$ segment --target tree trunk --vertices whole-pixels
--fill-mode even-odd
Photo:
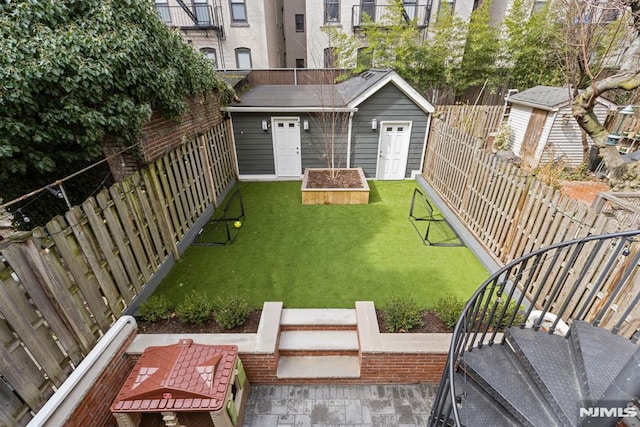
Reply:
[[[640,187],[640,162],[627,163],[623,159],[615,146],[605,145],[609,134],[595,115],[593,110],[598,97],[610,90],[615,89],[634,90],[640,86],[640,38],[639,34],[640,24],[640,0],[626,1],[626,6],[630,7],[633,15],[633,29],[634,39],[626,49],[624,53],[624,60],[620,67],[620,71],[616,74],[598,81],[593,81],[590,86],[574,98],[572,108],[573,115],[580,126],[592,139],[609,172],[609,185],[615,191],[637,191]]]

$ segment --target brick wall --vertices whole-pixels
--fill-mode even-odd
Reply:
[[[81,403],[74,411],[67,421],[66,426],[77,426],[110,427],[117,425],[115,419],[111,414],[110,407],[121,387],[134,366],[137,358],[126,354],[125,351],[134,339],[136,335],[134,332],[113,357],[110,363],[105,369],[86,395]]]
[[[212,93],[205,97],[201,96],[195,97],[188,100],[188,110],[180,120],[168,120],[156,111],[143,127],[140,139],[142,144],[140,149],[128,151],[118,155],[108,161],[113,176],[116,181],[120,181],[125,177],[140,169],[141,165],[154,161],[175,147],[190,140],[221,123],[224,119],[220,110],[221,106],[217,94]],[[112,156],[122,150],[123,146],[119,144],[113,139],[109,137],[103,145],[103,150],[106,157]]]
[[[360,378],[322,379],[303,379],[304,384],[378,384],[399,383],[403,384],[422,383],[438,383],[443,373],[447,358],[447,354],[431,353],[361,353],[360,358],[361,363]],[[240,353],[240,357],[243,362],[247,375],[251,383],[262,384],[300,384],[301,379],[276,379],[277,357],[273,354]]]

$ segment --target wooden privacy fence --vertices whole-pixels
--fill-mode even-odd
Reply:
[[[621,222],[611,215],[606,215],[564,195],[558,190],[544,184],[515,166],[502,160],[480,148],[476,137],[436,119],[432,125],[425,157],[423,173],[425,178],[495,259],[505,264],[537,249],[556,243],[592,235],[640,228],[638,222]],[[578,280],[577,295],[587,295],[598,282],[603,287],[596,290],[598,302],[608,298],[619,280],[612,280],[616,274],[596,280],[605,266],[597,266],[589,278],[566,278],[562,280]],[[624,278],[623,289],[616,289],[617,299],[615,309],[624,311],[640,293],[640,273],[636,265],[631,277]],[[640,256],[640,245],[636,242],[623,251],[626,261],[637,263]],[[640,305],[631,312],[628,336],[640,327]],[[539,283],[547,287],[553,285],[554,277],[547,277]],[[577,259],[577,265],[588,260]],[[613,312],[608,318],[615,319]],[[561,300],[565,295],[557,295]],[[556,301],[557,306],[564,301]]]
[[[180,146],[134,175],[104,190],[41,227],[13,236],[12,241],[0,248],[0,392],[4,403],[0,407],[0,426],[24,425],[47,400],[89,352],[100,338],[131,303],[170,255],[179,259],[177,244],[209,206],[216,205],[223,191],[235,178],[234,156],[228,125],[223,123],[190,142]]]
[[[503,111],[504,107],[500,105],[440,105],[436,107],[436,117],[450,126],[458,128],[462,130],[467,134],[476,137],[484,144],[487,140],[490,133],[497,132],[502,120]]]
[[[499,159],[494,155],[482,149],[476,137],[436,119],[433,123],[425,156],[423,175],[497,260],[506,263],[538,248],[554,243],[592,234],[616,231],[629,228],[610,216],[606,216],[580,202],[571,199],[552,187],[546,185],[511,163]]]

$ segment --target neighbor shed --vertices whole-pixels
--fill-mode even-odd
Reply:
[[[582,130],[572,115],[570,89],[561,87],[537,86],[521,92],[509,95],[506,100],[509,111],[507,123],[512,132],[511,148],[514,153],[530,166],[535,167],[542,163],[562,159],[569,166],[574,167],[580,165],[583,161]],[[609,110],[615,110],[617,106],[604,98],[598,97],[593,112],[603,124]],[[585,136],[590,147],[592,143],[590,137]]]
[[[371,70],[337,84],[327,85],[268,85],[251,87],[229,106],[223,109],[231,114],[238,172],[240,179],[300,179],[305,168],[327,167],[327,151],[324,144],[330,134],[335,137],[338,163],[336,167],[362,167],[367,178],[386,179],[408,179],[421,171],[430,120],[434,107],[393,70]],[[328,127],[326,120],[334,121]]]

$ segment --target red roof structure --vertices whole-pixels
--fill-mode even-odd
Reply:
[[[114,413],[131,412],[188,411],[210,412],[222,409],[227,391],[233,377],[238,351],[237,346],[226,345],[220,346],[194,344],[192,339],[181,339],[176,345],[148,347],[143,353],[125,382],[111,408]]]

